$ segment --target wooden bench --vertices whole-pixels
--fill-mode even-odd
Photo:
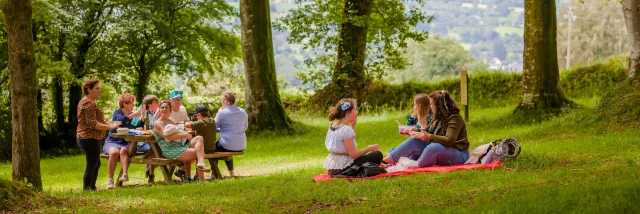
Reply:
[[[166,183],[170,184],[173,180],[172,175],[176,167],[183,165],[183,162],[164,158],[161,154],[162,152],[155,139],[152,135],[121,135],[114,133],[110,137],[125,139],[125,141],[130,142],[129,153],[129,163],[140,164],[149,164],[157,166],[161,169],[163,175]],[[216,152],[211,154],[206,154],[205,157],[210,163],[212,171],[211,179],[218,179],[222,178],[219,168],[217,164],[217,160],[231,160],[233,156],[245,154],[242,152]],[[145,153],[135,151],[137,147],[137,142],[146,142],[150,144],[151,150]],[[101,158],[109,159],[109,156],[102,154]],[[122,182],[117,181],[116,186],[122,186]],[[118,178],[122,176],[122,170],[121,168]],[[143,156],[142,158],[138,158],[135,156]]]
[[[242,155],[245,153],[243,152],[214,152],[216,153],[209,154],[205,154],[205,158],[209,161],[212,170],[211,179],[221,179],[222,177],[218,166],[217,163],[218,160],[232,160],[233,156]]]

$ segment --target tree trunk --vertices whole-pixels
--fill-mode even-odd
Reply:
[[[70,57],[71,65],[71,72],[76,80],[82,81],[86,74],[85,69],[87,54],[95,41],[94,35],[95,35],[100,27],[97,21],[101,18],[104,5],[98,5],[96,4],[87,11],[82,19],[83,25],[85,25],[85,29],[82,35],[82,37],[79,43],[74,45],[76,48],[74,56]],[[74,81],[70,83],[69,92],[69,99],[68,132],[71,136],[75,136],[78,121],[77,120],[77,106],[80,100],[83,96],[82,88],[78,81]]]
[[[63,95],[64,93],[62,79],[58,74],[54,79],[53,88],[53,99],[54,109],[56,121],[57,133],[59,134],[66,129],[66,125],[64,115],[65,117],[64,110],[64,99]],[[58,50],[54,58],[54,60],[58,61],[62,61],[63,59],[64,48],[66,43],[66,35],[62,33],[61,34],[58,40]],[[68,135],[63,135],[62,137],[66,138]],[[71,139],[64,139],[67,140],[73,140]]]
[[[135,88],[136,100],[141,103],[146,93],[146,85],[148,84],[149,78],[149,73],[147,72],[146,61],[146,53],[147,47],[146,45],[143,49],[143,50],[139,59],[138,60],[138,70],[137,68],[138,81]]]
[[[11,97],[12,127],[12,177],[14,181],[25,182],[31,184],[38,190],[42,190],[42,185],[40,173],[40,150],[38,146],[38,124],[34,122],[37,121],[37,82],[35,62],[35,55],[32,38],[34,33],[31,31],[32,23],[32,10],[30,1],[10,0],[5,0],[3,11],[5,15],[5,20],[8,40],[10,81]]]
[[[139,71],[138,76],[138,82],[136,83],[136,87],[135,92],[136,100],[140,103],[142,103],[142,100],[146,94],[146,87],[149,81],[149,76],[146,71]]]
[[[291,120],[286,114],[279,95],[274,62],[270,15],[269,1],[251,0],[240,0],[240,12],[242,28],[242,44],[245,72],[245,78],[247,86],[246,93],[246,109],[249,116],[249,124],[251,129],[256,130],[281,130],[290,128]]]
[[[38,122],[38,129],[40,132],[44,131],[44,126],[42,112],[43,104],[42,89],[37,89],[37,112],[38,118],[37,116]]]
[[[321,103],[325,105],[321,108],[332,105],[342,98],[351,98],[362,99],[366,94],[366,88],[370,82],[366,74],[365,69],[366,50],[368,26],[368,20],[371,10],[372,0],[345,0],[344,5],[343,12],[348,21],[341,24],[340,29],[340,33],[337,51],[337,61],[333,73],[331,81],[327,86],[314,95],[313,99],[313,103]]]
[[[71,71],[74,77],[78,80],[82,81],[85,75],[86,56],[88,52],[92,45],[92,33],[87,33],[83,38],[81,42],[76,50],[76,56],[72,58],[71,65]],[[77,120],[77,107],[80,100],[83,96],[81,85],[78,81],[73,81],[69,88],[69,106],[68,122],[69,132],[71,136],[75,136],[78,121]]]
[[[341,98],[351,97],[354,98],[362,98],[369,81],[365,73],[366,45],[367,43],[368,19],[371,9],[372,0],[346,0],[344,6],[344,15],[350,20],[341,24],[340,32],[340,36],[337,53],[337,62],[335,66],[331,84],[340,92]],[[354,22],[360,19],[365,19],[364,23],[359,25]]]
[[[518,109],[538,109],[559,108],[566,103],[569,102],[562,92],[559,82],[559,72],[557,60],[556,29],[556,6],[554,0],[527,0],[525,1],[524,60],[523,83],[523,94]]]
[[[68,129],[66,133],[67,135],[71,137],[75,137],[78,122],[77,119],[77,106],[79,102],[83,95],[81,85],[75,81],[73,81],[69,87],[69,102],[67,119],[68,123]],[[82,77],[77,78],[81,80]]]
[[[638,71],[640,68],[640,0],[622,0],[622,8],[625,18],[627,29],[629,35],[629,39],[631,46],[629,77],[630,78],[637,83],[640,82],[640,72]]]

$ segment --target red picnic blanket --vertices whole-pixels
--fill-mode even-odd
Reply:
[[[495,161],[488,164],[465,164],[446,166],[434,166],[423,168],[414,168],[401,171],[397,171],[389,173],[380,174],[372,177],[360,178],[343,178],[349,181],[360,180],[368,180],[386,177],[400,176],[409,175],[417,173],[430,173],[441,172],[441,173],[459,170],[487,169],[493,169],[501,165],[501,161]],[[313,182],[321,182],[339,179],[340,178],[331,178],[329,174],[321,174],[313,178]]]

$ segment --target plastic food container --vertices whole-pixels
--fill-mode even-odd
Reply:
[[[401,125],[402,126],[398,126],[399,130],[399,133],[403,135],[409,135],[411,131],[414,127],[415,126],[411,126]]]
[[[421,132],[410,132],[411,137],[415,138],[419,138],[423,137],[425,133]]]
[[[128,134],[129,130],[128,128],[118,128],[116,131],[117,134],[123,135]]]

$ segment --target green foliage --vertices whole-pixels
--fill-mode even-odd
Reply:
[[[10,105],[10,94],[8,81],[9,79],[9,72],[6,68],[0,71],[0,160],[6,160],[10,159],[12,152],[11,148],[12,144],[12,127],[11,123],[12,119]]]
[[[437,82],[409,82],[398,85],[394,85],[383,83],[372,84],[369,88],[369,95],[363,103],[363,107],[373,109],[379,108],[384,109],[388,108],[395,109],[411,109],[413,102],[413,97],[420,93],[429,94],[434,91],[439,90],[445,90],[451,93],[458,103],[461,108],[460,99],[460,82],[459,78],[450,78]],[[520,82],[522,78],[520,74],[493,72],[484,71],[472,73],[469,78],[469,83],[468,96],[469,104],[475,108],[481,108],[501,106],[517,103],[518,98],[521,94]]]
[[[420,8],[425,5],[423,0],[373,0],[370,15],[366,17],[356,16],[352,19],[348,19],[353,15],[344,13],[344,1],[338,1],[316,0],[312,2],[297,0],[298,8],[290,10],[288,15],[274,23],[274,28],[280,31],[290,31],[288,42],[302,44],[305,50],[317,52],[317,56],[305,59],[304,66],[299,67],[302,71],[297,73],[303,84],[310,84],[314,88],[320,88],[327,84],[333,73],[338,44],[340,25],[349,21],[357,26],[368,26],[367,37],[367,43],[366,76],[367,80],[376,80],[382,78],[389,69],[402,70],[408,64],[402,54],[407,47],[407,39],[422,42],[429,34],[425,31],[417,31],[413,28],[419,23],[432,21],[433,17],[425,15]]]
[[[390,72],[389,77],[391,83],[434,81],[441,80],[453,76],[458,76],[461,70],[465,70],[473,71],[486,69],[486,66],[479,62],[467,51],[459,44],[450,39],[439,37],[441,36],[433,36],[421,43],[409,41],[409,49],[402,55],[407,58],[410,64],[403,70]]]
[[[139,94],[144,94],[148,92],[146,88],[149,78],[156,75],[165,77],[174,75],[188,79],[190,85],[204,82],[203,73],[211,74],[215,72],[223,72],[224,66],[237,62],[241,54],[239,45],[240,41],[232,26],[226,26],[225,22],[233,19],[239,13],[223,0],[191,1],[161,0],[163,1],[131,1],[122,8],[116,25],[108,33],[111,46],[104,47],[106,54],[114,56],[112,63],[106,64],[104,68],[122,74],[119,78],[110,78],[112,83],[123,80]]]
[[[624,57],[615,57],[605,60],[593,63],[588,66],[580,66],[562,72],[560,82],[565,95],[572,97],[582,97],[601,96],[611,91],[619,83],[627,79],[629,56]]]
[[[615,128],[621,126],[635,125],[636,129],[640,123],[640,100],[640,87],[623,81],[622,83],[618,84],[615,88],[604,95],[598,105],[598,114],[609,122],[609,128]]]
[[[628,68],[628,57],[615,57],[610,59],[594,63],[588,66],[581,66],[561,73],[560,82],[564,92],[569,98],[588,98],[602,96],[609,92],[620,83],[625,81]],[[446,90],[451,93],[456,101],[460,102],[460,83],[459,76],[434,82],[416,81],[407,82],[400,84],[392,84],[381,81],[369,84],[367,97],[363,100],[359,100],[361,111],[372,111],[377,112],[395,109],[411,109],[413,98],[416,94],[423,93],[428,94],[436,90]],[[470,107],[479,108],[497,107],[517,104],[522,94],[522,75],[518,73],[505,73],[493,71],[480,71],[471,72],[469,78],[468,99]],[[299,102],[307,100],[308,94],[299,94],[297,95],[282,95],[283,103],[290,103],[287,107],[291,110],[302,109],[306,111],[314,111],[322,114],[327,108],[317,103]]]

